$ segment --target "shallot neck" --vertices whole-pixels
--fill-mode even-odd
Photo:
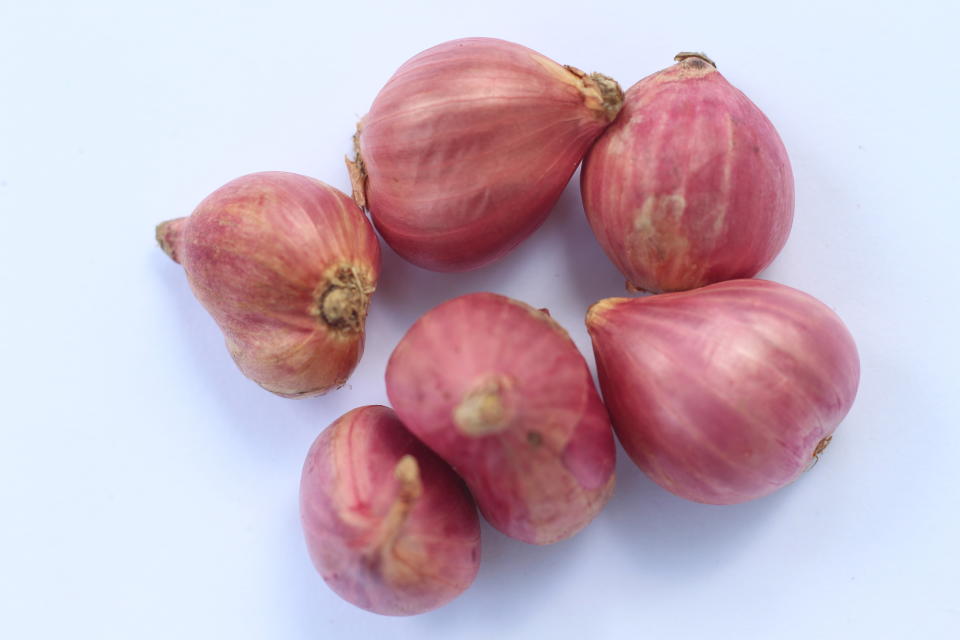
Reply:
[[[717,64],[704,53],[700,52],[679,52],[674,58],[675,61],[679,63],[684,63],[693,67],[701,67],[708,64],[714,68],[717,68]]]
[[[453,416],[455,425],[461,433],[474,437],[480,437],[499,432],[508,426],[513,415],[508,396],[513,383],[507,376],[495,375],[485,379],[468,391],[454,410]]]
[[[397,495],[381,525],[379,532],[374,541],[372,546],[382,552],[390,552],[412,508],[423,492],[423,486],[419,466],[416,459],[412,455],[406,454],[397,463],[394,474],[399,486]]]

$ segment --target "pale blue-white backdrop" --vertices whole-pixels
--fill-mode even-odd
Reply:
[[[958,57],[951,47],[960,13],[952,2],[603,2],[283,2],[0,2],[0,636],[7,638],[272,638],[738,638],[949,638],[960,628],[958,357]],[[545,548],[528,547],[484,527],[483,564],[473,589],[440,611],[409,619],[383,618],[355,609],[328,590],[308,562],[297,520],[297,486],[302,458],[319,430],[353,406],[386,402],[382,372],[393,345],[423,310],[460,293],[491,289],[546,308],[566,327],[593,366],[582,314],[593,300],[622,293],[622,279],[595,244],[583,216],[574,179],[546,224],[504,261],[461,276],[425,272],[384,251],[384,275],[370,312],[367,352],[346,389],[321,398],[293,402],[272,396],[238,374],[213,323],[191,295],[181,270],[154,247],[153,224],[188,213],[209,192],[232,177],[258,170],[293,170],[348,188],[343,163],[355,123],[394,69],[411,55],[438,42],[474,34],[521,42],[563,63],[610,74],[626,86],[663,67],[681,50],[701,50],[776,123],[792,158],[797,188],[796,224],[785,250],[763,276],[809,291],[840,313],[856,337],[862,358],[862,386],[855,406],[815,470],[772,497],[731,508],[687,503],[657,488],[621,455],[616,496],[595,523],[571,540]]]

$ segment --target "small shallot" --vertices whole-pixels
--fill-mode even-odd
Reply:
[[[242,372],[267,390],[285,397],[317,395],[344,384],[362,354],[367,308],[379,274],[380,256],[376,235],[362,212],[345,194],[317,180],[292,173],[266,172],[247,175],[229,182],[204,199],[190,216],[167,221],[157,227],[156,236],[165,253],[183,266],[194,294],[215,320],[225,336],[227,347]]]
[[[754,276],[774,259],[785,243],[791,227],[794,207],[794,188],[792,172],[784,145],[770,121],[746,96],[730,84],[703,54],[679,54],[675,65],[641,80],[627,91],[622,113],[588,153],[581,175],[581,190],[586,213],[597,239],[633,288],[655,292],[685,290],[724,280]]]
[[[521,45],[490,38],[469,38],[447,42],[422,52],[403,64],[387,82],[358,126],[355,161],[349,163],[356,202],[367,207],[383,238],[398,254],[417,265],[437,271],[460,271],[480,267],[510,251],[542,223],[591,144],[615,117],[623,100],[620,88],[611,78],[561,65]]]
[[[409,429],[457,470],[470,488],[484,516],[503,533],[529,543],[548,544],[573,535],[593,519],[611,496],[614,484],[615,447],[610,423],[585,361],[567,334],[547,313],[506,297],[490,293],[475,293],[450,300],[429,311],[414,324],[392,354],[386,371],[387,393],[400,418]]]
[[[764,496],[792,482],[818,458],[852,405],[859,383],[859,360],[853,338],[836,314],[815,298],[789,287],[764,280],[733,280],[691,291],[640,298],[611,298],[595,303],[588,313],[587,326],[593,341],[601,387],[618,437],[632,460],[662,487],[684,498],[710,504],[733,504]]]
[[[320,575],[337,594],[358,607],[383,615],[414,615],[440,607],[467,589],[477,574],[480,555],[480,529],[475,504],[459,476],[404,428],[393,411],[383,406],[366,406],[348,412],[322,432],[310,449],[303,469],[300,491],[301,516],[308,550]]]

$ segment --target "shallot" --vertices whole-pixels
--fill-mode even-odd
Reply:
[[[561,65],[522,45],[489,38],[468,38],[440,44],[409,59],[387,82],[358,126],[355,161],[349,162],[356,203],[367,207],[379,232],[398,254],[417,265],[437,271],[458,271],[481,267],[511,250],[543,222],[590,145],[616,116],[623,98],[619,85],[609,77]]]
[[[587,154],[581,174],[581,194],[590,224],[600,244],[634,289],[656,292],[685,290],[720,281],[754,276],[774,259],[785,243],[792,223],[794,204],[793,175],[784,145],[770,121],[745,95],[731,85],[704,54],[679,54],[675,65],[641,80],[627,91],[622,112]]]
[[[348,412],[322,432],[310,449],[303,469],[300,492],[301,516],[309,554],[322,577],[337,594],[354,605],[383,615],[411,615],[426,612],[449,602],[469,587],[478,571],[480,552],[479,522],[473,500],[460,478],[441,460],[405,429],[391,409],[380,406],[366,406]]]
[[[401,420],[413,433],[454,467],[470,488],[483,515],[501,532],[529,543],[548,544],[573,535],[592,520],[608,500],[614,487],[615,448],[610,423],[585,361],[565,331],[547,313],[510,298],[490,293],[475,293],[450,300],[429,311],[414,324],[392,353],[386,372],[387,393]]]
[[[193,292],[223,331],[229,352],[243,373],[267,390],[285,397],[317,395],[344,384],[363,352],[365,320],[370,297],[376,287],[380,266],[379,246],[374,231],[362,212],[345,194],[317,180],[292,173],[268,172],[247,175],[229,182],[204,199],[190,216],[167,221],[157,227],[156,236],[165,253],[183,266]]]
[[[816,299],[795,289],[768,281],[747,279],[723,282],[692,291],[639,298],[610,298],[594,304],[588,313],[587,326],[593,341],[601,388],[619,440],[635,463],[663,488],[690,500],[714,504],[733,504],[764,496],[792,482],[818,458],[852,405],[859,383],[859,360],[853,338],[836,314]]]

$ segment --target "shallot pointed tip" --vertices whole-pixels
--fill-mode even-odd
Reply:
[[[379,535],[373,541],[373,547],[379,549],[383,552],[388,552],[393,549],[404,525],[410,516],[412,507],[422,495],[424,490],[419,465],[415,457],[409,453],[403,455],[394,468],[394,475],[399,485],[397,495],[383,521]]]
[[[409,454],[405,454],[399,461],[395,467],[394,474],[400,484],[400,492],[401,498],[411,502],[422,495],[423,489],[419,465],[415,457]]]
[[[503,376],[499,376],[484,380],[469,391],[455,408],[453,412],[454,424],[459,431],[469,437],[478,438],[498,433],[510,426],[511,412],[507,399],[509,390],[513,384],[511,380]]]
[[[589,80],[593,82],[600,94],[601,98],[602,107],[609,121],[613,121],[621,110],[624,98],[624,94],[619,84],[611,77],[595,72],[589,75]]]
[[[674,56],[674,60],[679,63],[687,62],[691,66],[697,67],[704,66],[704,62],[716,69],[717,67],[716,63],[703,52],[680,52]]]
[[[564,65],[564,69],[574,76],[588,108],[597,113],[602,113],[606,122],[611,122],[615,119],[623,105],[624,95],[621,87],[613,78],[597,72],[588,74],[581,70],[570,65]]]
[[[179,252],[184,225],[189,218],[183,217],[166,221],[157,225],[155,232],[156,239],[161,249],[175,262],[180,263]]]
[[[624,302],[630,300],[630,298],[618,297],[613,297],[600,300],[589,307],[586,316],[585,323],[589,331],[605,322],[605,313]]]

